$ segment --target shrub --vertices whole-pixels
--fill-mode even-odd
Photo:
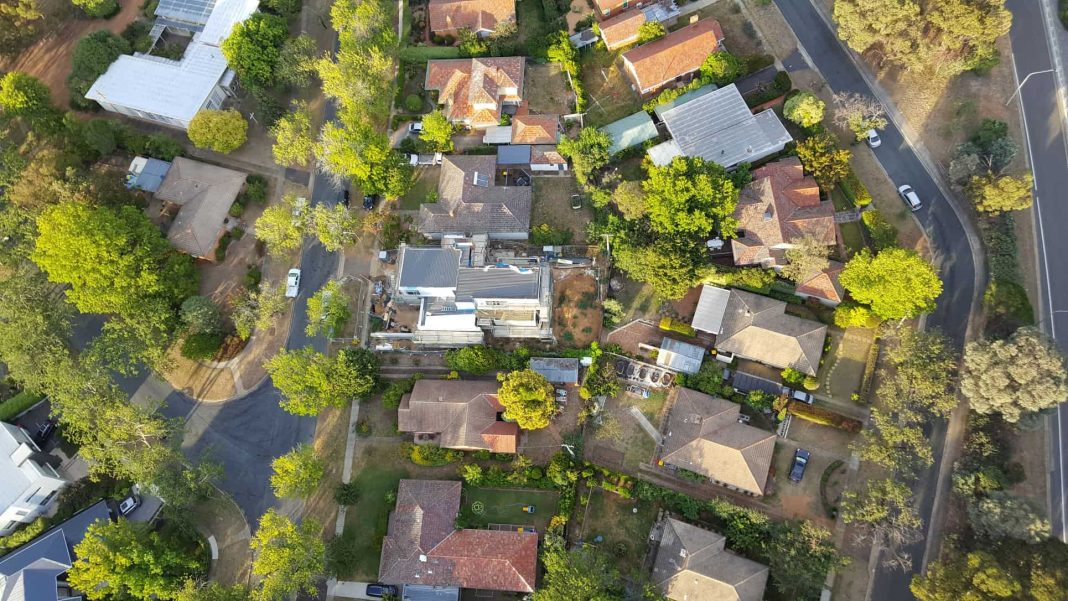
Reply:
[[[862,220],[868,231],[876,250],[879,251],[898,246],[898,232],[895,226],[887,221],[879,211],[874,209],[870,209],[862,213]]]
[[[258,266],[250,266],[244,277],[244,284],[247,289],[252,290],[258,289],[260,283],[262,279],[262,272]]]
[[[855,433],[860,432],[863,424],[859,421],[828,410],[822,407],[796,402],[791,402],[788,407],[788,413],[806,421],[822,425],[829,426],[849,432]]]
[[[570,228],[560,229],[556,229],[545,222],[532,228],[530,236],[530,244],[538,246],[545,245],[567,245],[571,243],[573,236],[573,232]]]
[[[806,376],[803,381],[802,384],[805,389],[809,391],[813,391],[817,390],[820,386],[819,382],[817,378],[813,376]]]
[[[208,360],[213,358],[218,352],[223,343],[224,335],[219,332],[201,332],[186,336],[182,343],[180,350],[181,355],[186,358],[192,360]]]
[[[206,148],[223,154],[227,154],[241,147],[247,139],[248,122],[239,111],[233,109],[219,110],[205,109],[198,112],[191,121],[187,133],[191,142],[199,148]]]
[[[0,421],[6,421],[11,419],[40,402],[44,396],[27,390],[23,390],[6,400],[0,401]]]
[[[131,52],[130,44],[123,38],[105,29],[93,32],[81,39],[76,47],[72,59],[71,72],[67,79],[67,85],[71,95],[70,102],[73,107],[79,109],[87,109],[96,106],[94,102],[85,99],[84,95],[92,85],[109,67],[119,56]]]
[[[445,465],[459,461],[463,456],[463,452],[450,449],[444,449],[435,445],[420,445],[410,444],[409,456],[412,462],[418,465],[432,467]]]
[[[696,336],[696,332],[692,326],[676,320],[667,315],[661,318],[659,325],[659,329],[679,333],[691,337]]]
[[[416,374],[408,378],[396,381],[390,384],[383,393],[382,398],[384,407],[388,409],[395,409],[399,407],[402,397],[412,391],[417,381],[422,378],[422,374]]]
[[[508,359],[506,354],[498,350],[479,345],[465,347],[448,351],[445,355],[446,364],[452,369],[478,375],[484,374],[490,371],[508,368]]]
[[[745,95],[744,99],[749,107],[754,107],[765,103],[780,97],[788,93],[793,85],[788,73],[780,70],[770,84],[763,85]]]
[[[358,486],[353,482],[340,484],[336,487],[334,496],[335,500],[339,505],[346,506],[354,505],[358,501],[359,495]]]
[[[839,184],[843,192],[855,207],[863,207],[871,204],[872,198],[866,186],[860,180],[851,168]]]
[[[806,376],[801,372],[792,368],[786,368],[781,373],[781,377],[784,382],[789,385],[795,387],[802,385]]]
[[[834,315],[834,322],[836,326],[841,328],[858,327],[873,328],[878,326],[881,321],[867,306],[857,304],[848,300],[835,308]]]
[[[90,17],[101,19],[107,19],[113,16],[119,12],[121,8],[116,0],[72,0],[72,3],[80,8]]]
[[[406,96],[404,104],[407,109],[412,112],[416,112],[420,111],[423,107],[423,101],[421,97],[417,94],[411,94]]]

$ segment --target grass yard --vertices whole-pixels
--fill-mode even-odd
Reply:
[[[667,393],[652,391],[648,399],[643,399],[636,395],[624,391],[615,397],[607,400],[600,426],[587,429],[586,440],[587,455],[592,462],[627,473],[635,473],[640,464],[650,462],[653,458],[656,446],[655,442],[641,426],[638,420],[630,411],[631,407],[637,407],[656,428],[660,425],[659,417],[667,398]]]
[[[866,328],[848,328],[840,338],[834,334],[838,328],[831,328],[831,332],[835,337],[835,343],[825,361],[824,368],[821,372],[822,392],[835,400],[850,401],[853,394],[859,391],[863,378],[864,370],[870,348],[874,341],[874,330]]]
[[[460,516],[460,520],[465,527],[482,529],[494,524],[522,526],[533,526],[540,533],[544,533],[550,519],[556,512],[559,496],[555,491],[529,489],[501,489],[464,487]],[[535,513],[531,514],[524,512],[522,508],[529,505],[535,506]]]
[[[415,180],[414,184],[409,192],[400,198],[398,207],[402,210],[418,210],[422,203],[427,202],[428,196],[432,193],[436,193],[440,172],[440,166],[421,166],[416,168],[415,173]]]
[[[587,119],[585,125],[589,127],[600,127],[641,110],[642,102],[638,95],[632,90],[630,80],[621,69],[617,58],[619,53],[595,47],[581,52],[581,76],[589,101]]]
[[[588,508],[580,502],[575,507],[576,516],[571,531],[573,539],[601,546],[618,560],[617,567],[624,576],[629,576],[641,570],[648,545],[649,534],[656,519],[657,507],[655,503],[623,498],[616,494],[599,488],[581,493],[580,500],[589,499]],[[598,536],[603,537],[600,543],[594,542]]]
[[[529,109],[534,113],[558,115],[568,114],[572,112],[574,94],[569,87],[566,76],[561,70],[559,65],[550,63],[543,65],[529,65],[526,70],[525,81],[526,98],[529,104]]]
[[[839,224],[839,228],[841,233],[843,244],[845,248],[847,256],[847,260],[867,246],[864,236],[863,225],[861,222],[848,222]]]
[[[625,314],[619,325],[635,319],[654,316],[663,300],[656,295],[656,289],[653,285],[636,281],[621,275],[617,276],[624,284],[623,290],[611,294],[623,304]]]
[[[533,196],[532,203],[531,226],[548,224],[555,230],[571,230],[573,244],[585,244],[586,224],[592,219],[592,211],[588,199],[584,198],[583,209],[571,209],[570,200],[572,195],[581,192],[575,179],[569,176],[540,176],[532,178]]]
[[[353,570],[347,574],[338,574],[348,580],[373,581],[377,579],[382,542],[388,527],[388,516],[394,505],[387,498],[387,494],[396,491],[400,480],[409,476],[408,470],[394,466],[373,464],[362,467],[353,480],[360,492],[359,501],[348,509],[343,536],[346,542],[347,553],[351,553]]]

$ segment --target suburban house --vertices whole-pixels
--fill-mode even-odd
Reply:
[[[768,109],[753,115],[734,83],[724,87],[693,95],[681,103],[678,98],[667,110],[657,111],[672,139],[650,148],[648,154],[653,163],[659,166],[667,165],[677,156],[696,157],[719,164],[728,169],[732,169],[741,163],[751,163],[783,150],[792,139],[773,110]]]
[[[605,21],[607,17],[613,17],[631,9],[644,9],[653,6],[660,6],[664,11],[673,13],[677,18],[678,8],[674,0],[647,0],[643,1],[625,0],[593,0],[595,8],[595,15],[598,21]]]
[[[494,381],[434,380],[423,379],[416,382],[412,392],[403,396],[398,411],[398,431],[413,433],[416,444],[434,444],[440,447],[472,451],[487,450],[497,453],[516,453],[520,431],[515,423],[503,421],[501,417],[504,409],[497,399],[498,382]]]
[[[784,253],[802,239],[809,238],[829,247],[837,243],[837,227],[834,220],[834,207],[830,200],[821,201],[819,188],[813,177],[805,175],[798,157],[789,157],[765,165],[753,171],[753,181],[742,190],[734,214],[739,226],[739,235],[730,241],[735,265],[758,265],[765,268],[781,267],[786,262]]]
[[[0,422],[0,508],[0,536],[11,534],[20,523],[29,523],[48,511],[57,495],[68,483],[46,461],[47,457],[33,441],[26,431],[17,426]]]
[[[106,501],[101,500],[0,558],[0,598],[4,601],[73,601],[83,597],[61,578],[72,566],[76,557],[74,549],[84,539],[89,526],[98,521],[109,521],[113,518]]]
[[[710,54],[721,49],[723,34],[718,21],[711,19],[705,19],[689,25],[658,39],[642,45],[623,54],[622,58],[625,69],[633,83],[633,87],[643,96],[650,95],[672,84],[689,81]]]
[[[387,533],[383,541],[378,580],[387,584],[428,586],[449,588],[529,593],[534,591],[537,568],[538,533],[514,530],[496,530],[456,529],[455,524],[460,508],[462,489],[460,481],[400,480],[395,508],[389,517]]]
[[[618,120],[602,127],[602,131],[609,136],[611,142],[608,154],[613,155],[629,148],[658,137],[659,133],[655,124],[649,114],[643,110]]]
[[[455,246],[441,247],[411,247],[404,245],[400,248],[396,280],[396,303],[419,306],[418,320],[412,340],[417,344],[447,347],[483,343],[484,332],[498,337],[551,339],[552,288],[550,270],[538,260],[521,259],[512,264],[503,262],[486,265],[477,247],[464,243]]]
[[[232,28],[252,15],[258,7],[258,0],[216,0],[203,24],[171,22],[164,17],[158,20],[152,31],[154,43],[168,27],[194,32],[180,60],[174,60],[142,53],[120,56],[93,84],[84,97],[100,104],[105,110],[175,128],[187,129],[192,118],[202,109],[219,109],[227,97],[232,95],[234,75],[221,51],[221,44],[229,35]],[[185,18],[194,20],[202,18],[207,3],[200,1],[184,12]],[[171,7],[181,12],[183,3],[174,3]]]
[[[769,572],[768,567],[735,554],[725,549],[726,540],[723,535],[685,523],[667,516],[654,529],[654,535],[659,537],[651,578],[652,582],[664,596],[675,601],[759,601],[763,599]]]
[[[580,359],[570,358],[542,357],[532,357],[529,361],[528,367],[546,378],[551,384],[566,385],[578,385],[581,365]]]
[[[785,302],[736,289],[727,289],[704,285],[691,325],[696,329],[716,335],[715,347],[719,353],[759,362],[780,369],[791,368],[811,376],[817,375],[828,327],[824,324],[787,314]]]
[[[458,36],[460,29],[466,29],[482,37],[489,36],[500,23],[516,22],[516,7],[515,0],[429,0],[429,23],[432,34],[440,36]]]
[[[660,459],[663,464],[687,470],[707,477],[716,484],[754,496],[760,496],[764,494],[772,461],[776,437],[774,433],[739,422],[740,405],[686,388],[678,388],[675,402],[669,413]]]
[[[497,147],[497,166],[503,170],[512,170],[516,169],[529,170],[532,175],[552,173],[557,174],[569,171],[567,160],[560,154],[555,145],[533,145],[506,144]]]
[[[638,41],[639,31],[642,25],[646,23],[661,23],[666,27],[676,24],[679,13],[678,6],[673,2],[656,2],[650,5],[642,7],[638,2],[639,9],[626,12],[619,12],[600,23],[598,28],[602,39],[608,50],[612,51]]]
[[[155,196],[172,207],[178,207],[177,213],[168,231],[168,240],[179,250],[199,259],[213,260],[215,248],[224,231],[235,226],[237,222],[229,218],[229,210],[244,186],[247,175],[241,172],[184,158],[176,157],[155,192]]]
[[[794,293],[798,296],[806,299],[811,298],[816,300],[825,305],[833,307],[841,303],[844,299],[846,293],[839,280],[839,276],[844,268],[843,264],[837,261],[830,261],[828,267],[822,271],[814,273],[811,277],[797,285]]]
[[[428,60],[424,89],[438,91],[437,103],[444,107],[443,112],[450,121],[478,129],[500,124],[503,108],[507,105],[518,106],[522,100],[526,59],[522,57],[487,58]]]
[[[532,200],[532,188],[528,185],[505,185],[516,181],[498,177],[497,157],[482,155],[452,155],[443,157],[438,187],[438,202],[421,204],[417,227],[418,231],[428,238],[439,239],[449,235],[487,234],[490,239],[525,240],[529,237]]]

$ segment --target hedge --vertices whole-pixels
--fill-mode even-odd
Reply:
[[[859,421],[839,414],[817,406],[796,402],[791,402],[788,408],[788,413],[806,421],[817,424],[829,426],[849,432],[853,433],[857,433],[861,431],[863,424]]]
[[[886,220],[878,210],[870,209],[862,213],[862,220],[868,231],[875,249],[879,251],[898,246],[898,232],[897,228]]]
[[[750,108],[758,106],[785,95],[792,87],[792,82],[788,73],[784,71],[779,71],[769,85],[763,85],[745,95],[744,98],[747,104]]]
[[[25,390],[23,390],[10,398],[0,402],[0,421],[5,421],[13,418],[35,405],[43,399],[44,395]]]
[[[421,63],[425,63],[429,60],[459,58],[460,56],[460,51],[459,47],[451,46],[409,46],[400,49],[398,53],[399,59],[404,62]]]
[[[860,180],[851,168],[846,176],[839,184],[843,192],[850,201],[857,207],[863,207],[871,204],[872,200],[871,194],[865,185]]]
[[[660,319],[659,328],[662,330],[679,333],[691,337],[696,336],[696,331],[692,326],[676,320],[668,316],[665,316]]]

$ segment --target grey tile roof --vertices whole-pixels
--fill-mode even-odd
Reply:
[[[515,452],[519,431],[515,423],[498,421],[497,416],[503,409],[497,400],[498,383],[494,381],[419,380],[411,392],[403,397],[398,412],[398,430],[404,432],[439,434],[441,447],[463,449],[484,449],[496,452]]]
[[[505,299],[537,299],[540,291],[539,268],[520,268],[512,266],[487,266],[482,268],[461,269],[458,279],[456,293],[456,298]]]
[[[454,288],[457,284],[460,258],[462,253],[459,249],[451,248],[423,247],[406,247],[402,249],[399,261],[397,287]]]
[[[246,174],[237,171],[183,158],[178,156],[172,164],[155,195],[159,199],[182,206],[168,232],[168,238],[176,248],[196,257],[208,257],[221,235],[229,209],[245,184]]]
[[[723,324],[716,341],[718,351],[727,352],[781,369],[792,368],[809,375],[816,375],[828,326],[785,313],[785,302],[738,290],[732,288],[723,319]]]
[[[759,601],[763,598],[769,571],[768,567],[737,555],[725,549],[725,536],[670,518],[665,518],[652,573],[652,580],[666,597],[678,601]]]
[[[528,186],[495,186],[496,157],[481,155],[457,155],[444,157],[438,186],[439,202],[421,204],[418,230],[425,235],[449,233],[523,233],[529,231],[532,199],[532,188]],[[486,185],[476,185],[476,172],[479,182]]]
[[[792,140],[773,111],[765,111],[754,117],[736,87],[732,84],[701,96],[662,112],[661,117],[681,151],[688,157],[699,157],[730,168],[742,162],[751,162],[778,151],[787,143]]]
[[[613,154],[655,138],[659,135],[656,126],[647,112],[640,111],[602,127],[601,130],[611,138],[609,153]]]
[[[529,360],[529,368],[534,371],[539,373],[552,383],[577,383],[579,378],[580,364],[579,359],[569,358],[534,357]]]

